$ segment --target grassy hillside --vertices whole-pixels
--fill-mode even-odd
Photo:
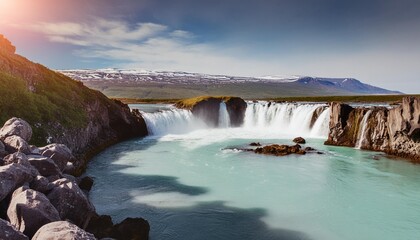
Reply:
[[[105,97],[99,92],[87,88],[81,83],[71,79],[63,75],[52,71],[39,64],[33,63],[21,56],[0,50],[0,125],[12,117],[19,117],[28,121],[33,127],[34,135],[32,141],[33,144],[41,145],[46,144],[46,140],[50,134],[47,132],[52,130],[57,123],[67,129],[76,129],[85,127],[88,123],[88,116],[85,108],[88,103],[95,101],[107,101]]]

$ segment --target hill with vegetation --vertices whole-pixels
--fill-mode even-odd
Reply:
[[[18,117],[24,119],[30,123],[34,133],[31,143],[35,145],[43,145],[53,142],[66,144],[77,155],[82,158],[86,158],[96,152],[113,143],[132,137],[146,135],[147,131],[144,121],[139,114],[132,114],[128,106],[116,100],[109,99],[99,91],[89,89],[80,82],[35,63],[15,53],[15,47],[0,34],[0,125],[12,117]]]

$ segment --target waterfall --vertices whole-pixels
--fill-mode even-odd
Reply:
[[[191,111],[180,109],[170,109],[172,110],[167,110],[151,113],[142,112],[142,115],[145,121],[150,135],[178,134],[189,132],[201,128],[205,128],[205,124],[200,120],[198,118],[194,117]]]
[[[356,149],[361,149],[362,145],[366,135],[367,123],[369,117],[372,111],[373,110],[368,110],[365,114],[362,120],[361,125],[359,128],[358,137],[356,143]]]
[[[310,132],[311,137],[315,137],[322,138],[328,135],[329,129],[330,109],[328,108],[326,108],[319,116],[315,122],[311,130],[311,134]]]
[[[296,136],[319,138],[324,138],[328,137],[330,110],[325,104],[297,103],[274,103],[262,101],[260,102],[249,102],[245,114],[243,127],[235,129],[240,131],[241,128],[245,130],[273,133],[279,136],[298,137]],[[151,113],[141,112],[144,118],[150,135],[181,134],[187,133],[195,130],[209,128],[203,121],[193,115],[191,111],[173,108]],[[230,128],[230,119],[226,105],[223,101],[219,108],[218,128]],[[319,107],[325,109],[319,115],[314,122],[313,116]]]
[[[218,126],[221,128],[226,128],[230,127],[230,119],[225,102],[222,101],[220,104],[219,111],[219,117]]]
[[[311,130],[310,127],[311,119],[316,109],[320,107],[325,107],[325,104],[282,103],[256,102],[258,103],[249,103],[245,114],[244,125],[245,128],[257,128],[263,131],[268,131],[277,132],[281,134],[293,135],[307,137],[326,137],[328,133],[329,116],[330,112],[327,107],[320,115]]]

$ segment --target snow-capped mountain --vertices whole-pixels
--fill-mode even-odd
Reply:
[[[203,95],[226,94],[253,98],[257,96],[265,97],[278,96],[304,96],[327,95],[346,95],[369,94],[400,94],[400,92],[392,91],[362,83],[361,81],[351,78],[326,78],[302,76],[277,76],[247,77],[193,73],[178,71],[155,71],[118,69],[111,68],[92,70],[88,69],[64,70],[57,71],[72,78],[83,82],[88,86],[105,92],[109,91],[108,95],[126,96],[121,88],[130,87],[130,91],[135,91],[132,89],[138,89],[139,96],[135,95],[135,97],[166,97],[170,98],[176,95],[183,96],[188,91]],[[118,93],[113,89],[118,87]],[[178,89],[183,90],[177,94]],[[166,88],[167,90],[161,91]]]

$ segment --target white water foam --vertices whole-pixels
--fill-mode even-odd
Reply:
[[[225,102],[222,101],[220,104],[219,111],[219,120],[218,122],[219,128],[229,128],[230,126],[230,119]]]
[[[249,102],[245,113],[244,124],[239,128],[234,129],[230,127],[230,119],[224,102],[220,103],[219,113],[218,128],[226,129],[225,134],[232,134],[235,136],[255,133],[259,136],[263,133],[269,134],[271,137],[290,136],[297,136],[319,138],[327,138],[329,126],[330,109],[324,104],[292,103],[271,103],[262,101],[260,102]],[[192,111],[175,109],[165,110],[153,113],[143,113],[148,129],[151,135],[183,134],[202,129],[208,129],[204,122],[193,116]],[[320,107],[325,108],[316,120],[311,128],[311,123],[314,112]]]
[[[357,142],[356,143],[356,149],[361,149],[362,146],[366,136],[367,122],[370,115],[372,111],[373,110],[368,110],[365,114],[363,118],[359,129]]]

